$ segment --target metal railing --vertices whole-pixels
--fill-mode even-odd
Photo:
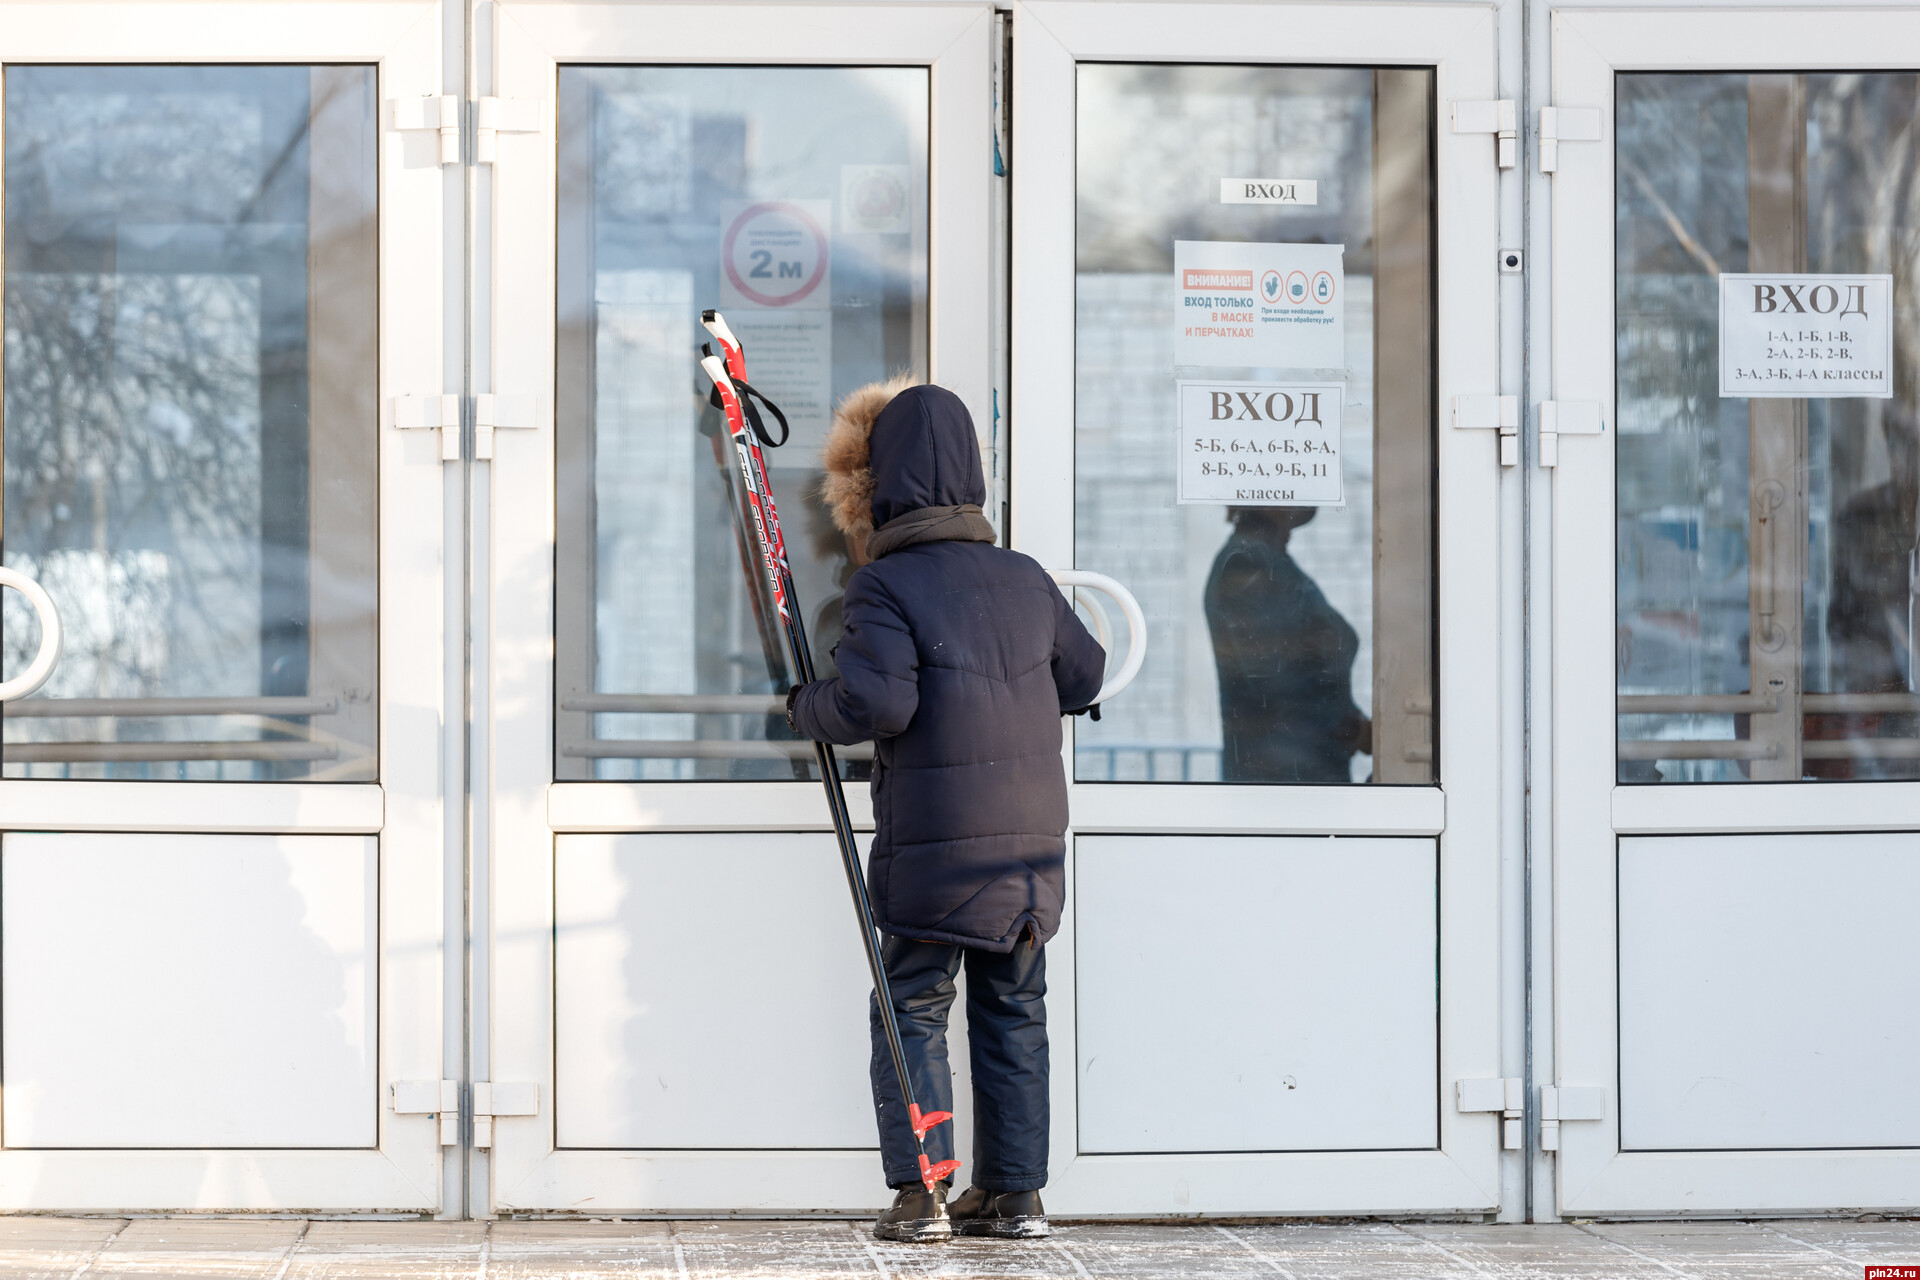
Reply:
[[[1220,759],[1222,748],[1215,744],[1145,743],[1118,743],[1075,747],[1075,778],[1080,781],[1108,781],[1195,782],[1195,762],[1212,759],[1212,771],[1202,771],[1199,781],[1217,781],[1220,777]],[[1118,776],[1122,757],[1144,757],[1145,779]],[[1177,767],[1161,768],[1162,758],[1177,759]],[[1098,764],[1097,774],[1086,766],[1090,761]]]
[[[7,763],[92,763],[230,761],[269,762],[334,760],[340,758],[340,748],[334,743],[296,740],[234,740],[228,741],[56,742],[7,742],[0,751]]]
[[[593,738],[561,743],[560,754],[567,758],[612,759],[807,760],[813,758],[813,743],[799,739],[732,738],[618,739]],[[774,694],[655,694],[593,693],[566,695],[560,699],[560,710],[591,714],[733,716],[784,716],[786,696]],[[871,760],[874,755],[873,743],[838,748],[837,755],[844,760]]]
[[[594,759],[751,759],[812,760],[814,753],[813,742],[805,740],[717,739],[593,739],[588,741],[563,744],[561,754],[568,757]],[[868,760],[874,757],[874,746],[871,742],[835,748],[840,760]]]
[[[8,718],[89,718],[112,717],[127,719],[214,716],[260,716],[290,718],[337,714],[339,700],[332,698],[259,696],[249,697],[75,698],[31,698],[7,704],[0,714]]]
[[[261,727],[296,736],[266,740],[10,741],[0,745],[0,754],[9,764],[149,763],[206,761],[225,762],[283,762],[340,760],[342,745],[330,735],[291,720],[338,714],[339,699],[327,697],[281,696],[213,696],[209,697],[29,698],[8,703],[0,712],[5,719],[105,719],[130,720],[199,717],[253,717],[269,722]]]
[[[1783,709],[1780,695],[1756,693],[1730,694],[1620,694],[1615,701],[1618,715],[1775,715]],[[1740,739],[1624,739],[1617,742],[1617,757],[1624,761],[1695,760],[1771,760],[1781,758],[1779,745]],[[1920,694],[1906,692],[1802,693],[1799,700],[1802,715],[1895,714],[1920,714]],[[1801,758],[1811,760],[1920,759],[1920,738],[1804,738],[1800,745]]]

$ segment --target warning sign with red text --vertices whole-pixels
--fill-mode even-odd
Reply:
[[[1345,368],[1343,245],[1175,241],[1174,366],[1191,367],[1341,371]]]

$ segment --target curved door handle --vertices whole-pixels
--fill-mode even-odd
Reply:
[[[1094,620],[1096,639],[1111,653],[1110,625],[1104,608],[1092,592],[1097,591],[1106,594],[1118,604],[1128,625],[1128,650],[1119,670],[1105,682],[1095,699],[1095,703],[1105,703],[1125,689],[1137,675],[1146,657],[1147,635],[1144,614],[1132,593],[1115,579],[1100,573],[1076,570],[1052,570],[1048,573],[1059,586],[1072,589],[1072,598],[1087,608]]]
[[[0,702],[23,698],[39,689],[51,675],[61,656],[63,636],[59,615],[52,599],[37,582],[15,570],[0,566],[0,587],[11,587],[23,593],[32,605],[40,621],[42,635],[39,649],[26,671],[16,678],[0,683]]]

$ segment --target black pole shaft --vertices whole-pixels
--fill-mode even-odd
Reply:
[[[882,956],[873,911],[832,745],[815,741],[815,758],[823,781],[841,859],[856,912],[882,1023],[908,1115],[912,1116],[916,1101]],[[811,683],[815,678],[810,649],[794,595],[792,577],[784,570],[788,606],[787,639],[801,683]],[[916,1145],[924,1151],[924,1139],[916,1132]]]

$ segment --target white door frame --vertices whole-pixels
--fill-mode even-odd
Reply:
[[[273,1209],[431,1211],[440,1207],[441,1149],[431,1116],[393,1114],[389,1086],[399,1080],[441,1079],[444,799],[440,763],[445,618],[441,545],[443,480],[436,442],[420,432],[381,431],[379,463],[379,782],[363,784],[0,780],[0,831],[353,833],[379,836],[378,1096],[379,1146],[365,1150],[0,1150],[0,1210]],[[9,63],[375,63],[381,107],[379,158],[379,294],[381,398],[442,391],[442,177],[432,136],[395,131],[389,100],[440,92],[442,23],[440,3],[106,3],[0,4],[0,60]]]
[[[599,1212],[685,1212],[723,1208],[860,1209],[873,1204],[877,1180],[873,1151],[614,1151],[557,1149],[553,1109],[553,854],[555,833],[674,831],[797,832],[830,830],[817,783],[553,782],[555,206],[555,106],[559,63],[913,65],[931,67],[929,351],[931,378],[959,394],[979,423],[990,421],[990,279],[975,257],[989,244],[991,152],[989,111],[992,9],[985,3],[739,5],[678,3],[635,5],[519,3],[499,4],[494,83],[500,97],[542,102],[540,133],[500,134],[493,181],[493,389],[537,399],[536,429],[497,435],[492,473],[491,678],[492,808],[489,1045],[493,1081],[537,1083],[541,1104],[537,1117],[496,1121],[491,1202],[496,1211],[574,1210],[588,1202]],[[847,791],[856,827],[873,828],[865,787]]]
[[[1440,785],[1432,788],[1101,784],[1070,786],[1073,833],[1297,834],[1440,837],[1440,1147],[1434,1151],[1179,1156],[1077,1155],[1072,908],[1050,954],[1050,1025],[1055,1066],[1049,1206],[1064,1213],[1371,1213],[1490,1212],[1500,1207],[1499,1120],[1454,1110],[1454,1080],[1501,1076],[1500,982],[1501,922],[1499,547],[1500,470],[1493,431],[1452,431],[1444,424],[1453,396],[1499,390],[1498,177],[1491,138],[1452,134],[1446,123],[1450,101],[1495,98],[1495,14],[1489,8],[1443,5],[1092,3],[1075,0],[1015,0],[1013,179],[1012,545],[1052,567],[1073,564],[1075,228],[1075,63],[1082,61],[1423,65],[1436,67],[1437,343]]]
[[[1599,108],[1599,141],[1561,143],[1552,193],[1553,383],[1557,397],[1600,402],[1606,429],[1602,435],[1561,437],[1553,485],[1552,705],[1556,1084],[1606,1090],[1605,1120],[1561,1124],[1557,1205],[1563,1215],[1777,1213],[1912,1205],[1920,1179],[1920,1151],[1621,1152],[1619,1142],[1616,893],[1617,835],[1920,829],[1920,783],[1753,783],[1717,786],[1615,786],[1615,298],[1614,77],[1619,70],[1910,70],[1920,39],[1920,13],[1912,9],[1714,9],[1558,10],[1552,24],[1553,104]]]

